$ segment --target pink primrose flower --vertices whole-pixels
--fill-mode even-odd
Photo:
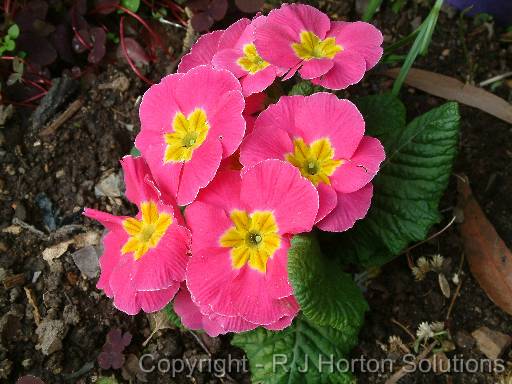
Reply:
[[[273,330],[282,329],[291,324],[299,309],[288,280],[287,267],[287,252],[290,245],[290,239],[294,234],[311,231],[318,209],[318,195],[312,184],[300,175],[297,169],[281,160],[267,160],[246,169],[242,173],[227,169],[220,172],[212,183],[200,193],[197,200],[185,209],[185,217],[193,235],[192,256],[187,267],[186,280],[191,297],[201,314],[218,323],[224,332],[233,331],[238,332],[260,326]]]
[[[381,46],[383,39],[381,32],[372,25],[364,22],[342,22],[330,21],[327,15],[312,6],[300,4],[284,4],[278,9],[271,11],[264,21],[256,26],[254,43],[258,52],[263,59],[272,65],[289,70],[284,79],[292,77],[298,69],[302,78],[309,79],[315,84],[331,89],[343,89],[360,81],[365,72],[373,68],[382,56],[383,50]]]
[[[103,290],[108,297],[113,298],[114,306],[127,314],[134,315],[140,311],[153,312],[160,310],[174,297],[185,277],[185,271],[189,256],[189,250],[191,238],[189,230],[180,225],[179,210],[168,202],[164,202],[151,176],[149,169],[143,159],[126,156],[121,162],[125,178],[127,198],[140,209],[136,217],[116,216],[92,209],[85,209],[84,215],[101,223],[109,230],[103,240],[104,251],[99,260],[101,272],[97,287]]]
[[[247,136],[240,149],[240,161],[244,167],[250,167],[266,159],[277,159],[286,161],[299,169],[302,175],[310,180],[318,191],[320,202],[316,221],[319,228],[326,231],[340,232],[351,228],[357,220],[365,217],[370,206],[373,191],[371,181],[378,171],[381,163],[385,157],[384,150],[379,140],[368,136],[364,136],[365,123],[358,109],[349,100],[339,99],[331,93],[317,93],[310,96],[285,96],[262,112],[257,119],[253,133]]]
[[[198,66],[185,73],[174,74],[164,77],[159,84],[153,85],[144,95],[140,108],[141,130],[136,139],[136,146],[147,161],[157,183],[164,193],[174,197],[179,205],[189,204],[195,199],[200,189],[206,187],[214,177],[219,167],[221,160],[228,157],[236,151],[240,144],[245,132],[245,121],[242,115],[245,105],[238,80],[229,71],[206,66]]]

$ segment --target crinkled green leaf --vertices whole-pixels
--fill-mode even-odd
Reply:
[[[343,331],[350,327],[357,333],[364,320],[364,315],[368,307],[361,291],[350,275],[343,271],[338,260],[326,256],[322,254],[317,240],[311,235],[299,235],[293,237],[291,247],[288,253],[288,275],[293,288],[294,295],[299,303],[304,315],[310,320],[316,324],[335,328]]]
[[[374,181],[374,194],[371,207],[367,217],[356,224],[353,229],[336,237],[336,252],[347,261],[358,262],[366,266],[383,264],[389,261],[412,242],[420,241],[426,238],[431,227],[442,219],[437,206],[447,186],[457,148],[459,133],[459,121],[458,104],[450,102],[434,109],[415,119],[404,128],[400,129],[403,111],[398,112],[390,108],[381,108],[382,96],[371,96],[364,100],[360,100],[358,104],[368,123],[366,133],[381,139],[386,150],[387,157]],[[402,111],[395,100],[388,103],[395,104]]]
[[[305,80],[302,80],[295,84],[291,89],[288,94],[288,95],[292,96],[293,95],[301,95],[308,96],[316,92],[326,91],[323,87],[314,85],[309,81]]]
[[[185,329],[179,317],[175,312],[173,308],[173,304],[171,303],[164,308],[164,312],[166,313],[168,317],[170,322],[178,328]]]
[[[344,355],[357,344],[357,333],[350,328],[344,331],[317,325],[302,317],[298,317],[291,326],[280,332],[274,332],[259,328],[253,331],[234,335],[233,344],[245,350],[249,360],[253,384],[350,384],[355,383],[353,376],[348,372]]]

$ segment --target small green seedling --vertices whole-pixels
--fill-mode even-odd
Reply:
[[[13,24],[8,28],[7,33],[0,41],[0,55],[7,51],[10,52],[14,51],[16,48],[16,43],[15,41],[18,37],[20,33],[20,29],[18,25],[17,24]]]

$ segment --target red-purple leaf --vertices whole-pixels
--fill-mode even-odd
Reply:
[[[262,7],[264,3],[264,0],[235,0],[235,4],[242,12],[249,13],[255,13],[261,10]]]
[[[137,41],[132,38],[126,37],[124,41],[126,48],[127,54],[131,60],[135,62],[137,65],[144,64],[148,64],[150,60],[147,54]],[[120,43],[118,50],[118,56],[122,57],[124,56],[122,48]]]
[[[73,36],[72,43],[72,47],[74,51],[78,53],[82,53],[84,52],[92,46],[91,37],[89,33],[88,29],[82,29],[77,31],[77,33]]]
[[[109,14],[115,11],[120,2],[119,0],[95,0],[95,5],[99,13],[104,15]]]
[[[30,375],[26,375],[26,376],[21,377],[17,380],[16,384],[45,384],[42,380],[34,376]]]
[[[93,45],[93,47],[90,52],[88,56],[88,61],[91,63],[96,64],[100,62],[104,56],[106,51],[106,33],[101,27],[91,28],[91,38]]]
[[[210,3],[209,9],[209,13],[214,20],[217,21],[222,20],[226,14],[228,7],[228,1],[226,0],[212,0]]]
[[[22,33],[16,41],[17,48],[18,50],[27,52],[27,59],[32,63],[42,66],[46,66],[54,62],[57,57],[57,52],[47,39],[36,34],[30,32],[28,33]]]
[[[202,12],[194,14],[191,20],[191,24],[194,30],[198,32],[204,32],[210,29],[213,24],[214,20],[213,19],[208,13],[204,12]]]
[[[192,0],[187,3],[187,4],[190,9],[195,13],[197,13],[203,11],[207,11],[210,5],[210,0]]]

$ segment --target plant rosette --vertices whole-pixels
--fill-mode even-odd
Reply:
[[[382,54],[382,34],[373,25],[362,22],[336,22],[309,5],[287,4],[265,16],[239,20],[227,28],[202,35],[178,66],[178,73],[166,76],[144,94],[140,108],[141,130],[136,139],[137,157],[126,157],[122,162],[127,186],[126,197],[140,208],[136,217],[117,217],[87,208],[85,215],[101,222],[109,231],[104,240],[105,250],[100,259],[101,275],[98,284],[120,310],[130,314],[163,310],[176,326],[203,331],[212,336],[234,332],[233,343],[247,351],[254,383],[304,382],[352,383],[352,374],[334,370],[323,373],[317,359],[344,359],[355,345],[368,307],[362,292],[345,266],[349,263],[364,268],[389,262],[412,242],[424,240],[432,226],[442,219],[437,207],[448,182],[458,142],[458,109],[456,103],[446,103],[406,123],[405,108],[398,98],[387,93],[343,100],[330,90],[343,89],[360,81],[366,72],[376,65]],[[282,354],[287,362],[272,367],[273,355]],[[275,96],[275,88],[288,89],[288,95]]]

